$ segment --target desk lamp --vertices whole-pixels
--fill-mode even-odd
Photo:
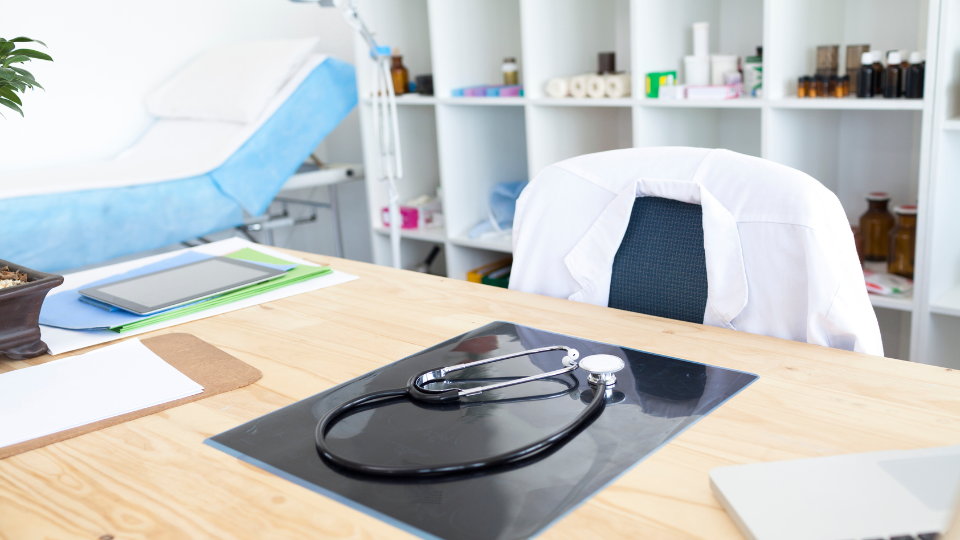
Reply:
[[[299,3],[317,3],[322,7],[336,7],[343,3],[343,15],[348,24],[358,32],[370,49],[370,56],[374,60],[372,78],[373,88],[372,97],[373,123],[376,131],[380,154],[380,180],[388,183],[391,252],[393,268],[401,268],[400,247],[400,231],[402,220],[399,208],[399,196],[395,183],[403,178],[396,98],[390,72],[391,48],[378,45],[357,12],[357,0],[290,0]]]

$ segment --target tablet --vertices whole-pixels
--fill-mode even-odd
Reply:
[[[148,315],[237,289],[252,284],[268,280],[284,274],[283,270],[266,267],[245,261],[222,257],[213,257],[208,259],[97,286],[77,291],[82,295],[140,315]]]

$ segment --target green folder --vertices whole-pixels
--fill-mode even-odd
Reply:
[[[332,269],[328,267],[319,267],[304,265],[298,265],[282,275],[267,281],[254,284],[177,309],[167,311],[126,324],[111,327],[110,330],[120,333],[167,321],[242,300],[287,286],[332,273]],[[270,256],[250,248],[245,248],[225,256],[236,259],[282,265],[291,263],[289,261]]]

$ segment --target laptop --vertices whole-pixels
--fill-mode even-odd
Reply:
[[[955,511],[960,484],[960,445],[916,450],[900,450],[723,467],[710,471],[711,489],[745,536],[752,540],[876,540],[932,540],[936,538],[960,538],[960,531],[954,527],[945,535]]]

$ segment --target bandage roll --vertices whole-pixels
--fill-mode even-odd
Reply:
[[[567,97],[570,92],[570,79],[561,77],[557,77],[549,80],[546,86],[546,92],[549,97],[554,98],[560,98]]]
[[[604,77],[600,75],[590,75],[587,79],[587,95],[592,98],[601,98],[605,96],[606,92],[606,86]]]
[[[618,74],[611,74],[604,76],[606,96],[613,98],[621,98],[630,96],[631,92],[631,78],[629,74],[623,73]]]
[[[577,98],[583,98],[587,97],[587,83],[589,75],[579,75],[571,78],[569,84],[569,92],[572,97]]]

